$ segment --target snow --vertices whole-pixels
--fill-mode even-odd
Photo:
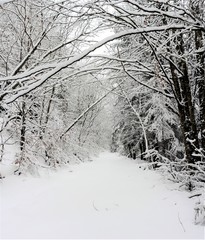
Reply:
[[[182,16],[184,14],[185,10],[183,9],[179,11],[176,11],[177,8],[180,9],[177,7],[174,12],[170,11],[163,11],[157,8],[153,7],[144,7],[144,6],[139,4],[135,1],[131,0],[128,0],[128,2],[134,5],[144,12],[150,13],[156,13],[175,19],[179,19],[185,22],[194,23],[194,21],[192,19],[186,18]],[[132,12],[133,11],[129,11],[129,14],[132,15],[138,15],[138,11]]]
[[[204,230],[202,226],[198,225],[194,225],[194,205],[196,198],[189,199],[190,193],[179,191],[176,184],[166,181],[160,174],[150,170],[144,170],[140,161],[134,161],[121,156],[117,154],[104,152],[97,157],[93,158],[93,161],[72,166],[37,178],[29,176],[11,176],[3,179],[0,185],[1,201],[0,216],[0,223],[1,229],[0,238],[18,238],[22,239],[39,238],[43,239],[50,238],[68,238],[92,238],[96,239],[101,238],[159,238],[178,238],[195,239],[204,237]]]
[[[79,61],[104,45],[110,42],[129,35],[133,35],[137,34],[153,32],[158,31],[162,31],[166,30],[166,31],[174,29],[184,29],[187,27],[181,24],[178,25],[174,24],[176,25],[171,25],[152,27],[141,28],[128,30],[125,30],[107,37],[100,41],[95,44],[94,44],[87,49],[73,57],[68,60],[61,62],[56,64],[55,68],[44,74],[43,74],[39,80],[34,82],[27,86],[22,90],[21,89],[15,94],[11,96],[7,99],[6,98],[4,103],[9,104],[13,102],[20,97],[28,93],[29,93],[39,87],[49,79],[53,76],[61,71],[61,70],[66,68]],[[4,81],[10,79],[18,79],[19,77],[18,75],[14,77],[0,78],[0,81]],[[24,72],[21,76],[21,77],[25,77],[31,75],[30,70]],[[31,72],[36,72],[35,68],[31,70]],[[44,69],[44,66],[40,66],[43,67]],[[36,68],[39,69],[39,67]]]
[[[12,0],[0,0],[0,5],[4,4],[5,3],[12,2]]]

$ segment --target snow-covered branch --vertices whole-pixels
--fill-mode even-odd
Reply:
[[[70,60],[59,63],[56,64],[55,68],[51,70],[47,73],[42,75],[40,78],[40,80],[32,84],[32,82],[29,86],[27,90],[21,91],[20,91],[4,101],[8,104],[13,102],[18,98],[32,91],[40,86],[50,78],[64,69],[87,56],[88,55],[92,52],[104,45],[114,40],[127,36],[144,33],[154,32],[165,31],[181,29],[187,28],[183,25],[166,25],[168,26],[151,27],[135,29],[127,30],[118,33],[106,38],[90,47],[86,50],[70,59]],[[28,71],[25,76],[28,76],[32,74]],[[5,79],[1,77],[0,81],[5,81]],[[35,72],[35,69],[33,69],[32,72]],[[17,89],[14,91],[18,91]],[[18,74],[17,77],[18,79]]]

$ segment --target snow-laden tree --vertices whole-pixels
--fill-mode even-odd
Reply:
[[[161,93],[163,95],[174,99],[177,105],[176,112],[178,112],[185,149],[186,160],[191,164],[204,158],[204,150],[203,135],[204,129],[203,125],[204,113],[203,105],[204,95],[204,81],[203,64],[204,64],[203,53],[204,36],[203,1],[188,2],[180,1],[175,1],[174,3],[154,1],[142,1],[144,2],[128,0],[129,1],[108,1],[103,5],[101,0],[97,5],[96,10],[100,18],[108,20],[116,31],[120,35],[122,28],[127,32],[126,36],[129,36],[128,41],[132,42],[136,41],[135,49],[133,46],[133,52],[136,51],[138,55],[137,60],[134,56],[132,67],[131,65],[132,55],[125,59],[118,59],[124,69],[125,73],[132,79],[139,82],[139,81],[132,72],[145,72],[145,69],[155,77],[155,85],[146,84],[143,80],[141,84],[145,84],[155,92]],[[196,112],[195,109],[197,101],[200,106]],[[195,70],[195,79],[193,77],[193,66]],[[136,40],[136,34],[142,36]],[[148,56],[150,56],[149,65],[147,63]],[[145,51],[149,55],[143,57]],[[134,63],[134,59],[139,61]],[[196,78],[203,79],[199,81]],[[190,40],[194,40],[192,44]]]
[[[6,4],[1,7],[1,27],[2,43],[0,48],[1,56],[1,76],[3,77],[1,83],[1,106],[3,122],[2,130],[9,128],[10,134],[19,140],[20,150],[16,162],[19,166],[18,172],[20,173],[22,167],[26,168],[32,164],[37,164],[39,158],[44,159],[49,166],[54,166],[63,162],[67,162],[69,157],[68,155],[78,151],[85,152],[84,148],[79,149],[75,149],[76,141],[74,140],[77,134],[80,145],[85,143],[90,133],[91,127],[95,123],[95,119],[100,108],[98,110],[94,108],[85,115],[83,121],[78,123],[79,127],[68,141],[68,144],[59,140],[59,137],[65,130],[71,122],[96,100],[97,95],[96,86],[86,83],[75,75],[80,72],[81,64],[75,65],[60,72],[61,68],[61,62],[67,62],[76,55],[80,55],[82,51],[90,41],[96,26],[91,26],[89,19],[84,16],[83,6],[77,1],[63,1],[59,2],[51,1],[26,1],[22,0],[13,2]],[[38,85],[44,75],[48,75],[57,65],[59,69],[45,78],[50,82],[44,81]],[[66,105],[69,105],[69,109],[64,110]],[[87,64],[84,60],[83,67]],[[70,108],[74,113],[69,112]],[[84,153],[84,158],[88,156]],[[25,77],[21,77],[22,73]]]
[[[109,40],[116,40],[113,49],[115,53],[111,56],[103,56],[106,58],[113,75],[110,80],[122,82],[127,101],[120,99],[122,105],[120,109],[122,115],[119,121],[114,137],[116,141],[123,140],[126,154],[136,157],[130,153],[130,142],[133,149],[138,148],[138,138],[134,138],[140,134],[146,136],[148,142],[149,137],[153,142],[151,145],[147,144],[148,147],[142,146],[145,156],[149,158],[155,155],[157,159],[161,158],[163,162],[171,166],[173,165],[177,168],[179,180],[183,169],[196,183],[199,179],[204,182],[204,154],[205,150],[204,137],[204,101],[205,97],[204,54],[204,1],[175,1],[171,2],[161,1],[136,1],[128,0],[126,1],[97,1],[95,7],[95,14],[108,26],[112,28],[115,33]],[[143,110],[143,116],[148,127],[140,127],[145,130],[140,133],[138,126],[144,126],[145,125],[142,119],[142,123],[133,123],[140,115],[138,111],[132,107],[132,87],[128,90],[128,80],[136,83],[136,86],[140,85],[149,89],[151,93],[146,99],[149,102]],[[177,156],[182,160],[170,164],[169,159],[178,160]],[[134,112],[136,116],[128,110],[128,106]],[[162,145],[161,140],[166,136]],[[149,130],[153,132],[149,136]],[[183,159],[182,150],[185,154]],[[120,136],[117,140],[116,135]],[[184,146],[180,146],[182,142]],[[176,169],[171,167],[173,171]]]

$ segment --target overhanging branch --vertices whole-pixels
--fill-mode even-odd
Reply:
[[[64,135],[68,133],[77,123],[81,118],[95,106],[99,103],[105,98],[106,98],[108,94],[115,90],[118,86],[113,88],[105,94],[100,98],[97,100],[89,107],[74,120],[74,121],[66,130],[59,138],[62,139]]]

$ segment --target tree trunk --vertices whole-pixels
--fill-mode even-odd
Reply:
[[[203,44],[203,37],[202,32],[201,30],[197,30],[195,33],[195,40],[196,50],[198,50],[197,55],[197,62],[199,67],[198,68],[195,73],[195,77],[198,91],[199,107],[199,122],[200,140],[200,146],[202,150],[202,154],[205,155],[205,58],[204,49],[202,52]],[[203,159],[204,161],[204,156]]]
[[[176,48],[181,59],[179,60],[178,65],[183,75],[179,77],[176,72],[174,65],[170,63],[170,67],[175,93],[177,98],[181,127],[185,149],[185,153],[187,162],[192,164],[199,160],[199,159],[196,155],[197,152],[196,149],[199,149],[199,142],[198,137],[197,126],[195,118],[194,106],[192,100],[192,96],[189,78],[187,64],[184,58],[184,53],[185,53],[184,49],[183,34],[181,34],[177,39],[176,44]]]
[[[26,118],[25,109],[25,105],[26,105],[24,100],[23,100],[21,112],[21,123],[20,138],[20,148],[21,152],[23,152],[25,148],[25,144],[26,132]]]

